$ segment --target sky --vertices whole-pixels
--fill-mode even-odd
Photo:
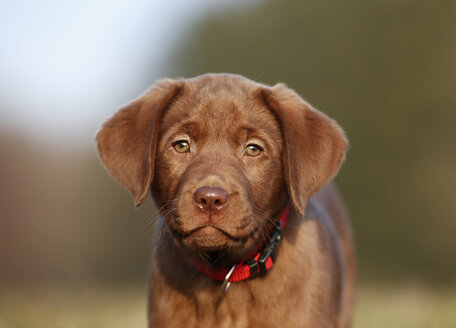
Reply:
[[[80,143],[81,138],[91,143],[99,125],[118,108],[145,90],[144,80],[138,81],[144,67],[152,67],[151,82],[165,75],[166,58],[185,31],[207,13],[240,2],[240,0],[167,0],[131,0],[119,1],[113,0],[81,1],[59,0],[1,0],[0,5],[0,130],[15,131],[45,140],[73,140]]]

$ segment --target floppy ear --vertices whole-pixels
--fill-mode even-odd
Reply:
[[[96,137],[99,155],[104,165],[112,175],[116,179],[131,192],[136,206],[140,205],[145,199],[150,188],[154,174],[154,164],[159,128],[159,123],[162,112],[174,102],[183,89],[184,81],[161,80],[142,96],[121,109],[103,125]]]
[[[343,131],[337,123],[322,113],[314,109],[292,90],[282,84],[278,84],[273,87],[261,89],[263,100],[277,117],[281,125],[284,141],[284,151],[283,158],[285,179],[293,206],[299,214],[303,215],[306,204],[309,197],[332,178],[337,172],[345,157],[345,153],[348,143]]]

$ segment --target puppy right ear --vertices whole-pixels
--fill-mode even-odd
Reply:
[[[154,172],[154,165],[160,118],[164,110],[170,106],[182,94],[185,82],[166,79],[159,82],[143,95],[118,111],[114,116],[104,123],[101,129],[96,136],[98,152],[102,162],[112,176],[131,192],[136,206],[140,205],[145,199],[152,183]]]

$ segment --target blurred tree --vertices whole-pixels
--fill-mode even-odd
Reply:
[[[210,15],[187,34],[170,63],[175,76],[192,76],[208,72],[229,72],[242,74],[264,83],[285,82],[312,103],[340,122],[347,132],[351,145],[347,161],[338,181],[353,217],[363,279],[398,279],[413,278],[436,282],[456,282],[456,239],[453,235],[456,230],[456,203],[453,199],[456,189],[456,110],[456,23],[456,2],[448,0],[430,2],[425,0],[373,1],[350,0],[341,2],[280,0],[261,2],[255,6]]]
[[[154,207],[149,199],[141,210],[135,211],[132,201],[120,185],[108,177],[93,151],[77,151],[62,147],[58,149],[29,140],[25,137],[17,135],[7,135],[0,133],[0,282],[67,283],[77,284],[98,281],[123,281],[134,280],[145,281],[147,273],[147,260],[150,249],[150,238],[153,228]]]

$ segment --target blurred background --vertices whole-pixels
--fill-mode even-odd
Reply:
[[[347,203],[353,220],[359,258],[359,287],[354,327],[456,327],[456,109],[456,2],[452,0],[297,1],[287,0],[100,1],[2,0],[0,4],[0,327],[146,327],[146,275],[155,208],[151,199],[135,211],[130,195],[103,170],[96,155],[94,137],[102,122],[116,110],[162,77],[189,77],[209,72],[236,72],[268,85],[283,81],[315,106],[337,120],[346,131],[351,144],[346,162],[336,180]]]

